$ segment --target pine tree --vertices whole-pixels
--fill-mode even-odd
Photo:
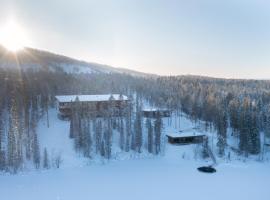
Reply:
[[[3,140],[4,136],[4,132],[3,121],[4,120],[2,116],[2,114],[0,111],[0,171],[5,169],[6,167],[6,157],[5,152],[2,147]]]
[[[124,126],[123,119],[121,116],[120,121],[120,138],[119,145],[121,150],[124,150],[125,145],[124,141],[125,143],[124,132]]]
[[[137,152],[141,153],[142,143],[142,123],[141,114],[139,110],[136,114],[135,125],[134,124],[135,132],[135,148]]]
[[[49,169],[49,162],[48,155],[46,147],[44,150],[43,159],[43,168],[45,169]]]
[[[146,122],[146,127],[148,131],[148,151],[149,153],[153,153],[153,129],[152,124],[150,119],[148,118]]]
[[[5,151],[4,150],[0,150],[0,171],[2,171],[6,169],[6,158]]]
[[[131,116],[131,108],[132,106],[129,102],[129,104],[126,111],[125,120],[126,124],[125,122],[126,126],[126,134],[125,147],[125,151],[128,152],[129,152],[130,148],[130,138],[132,134],[131,129],[132,131],[131,125],[132,127]]]
[[[111,149],[112,143],[111,139],[112,135],[112,129],[111,120],[109,119],[107,119],[107,126],[104,133],[104,137],[105,153],[105,157],[108,159],[112,158],[111,157]]]
[[[100,148],[100,155],[103,157],[105,157],[106,153],[105,150],[106,152],[105,148],[105,144],[103,140],[102,140]]]
[[[25,107],[25,112],[24,110],[25,116],[24,115],[25,120],[24,118],[25,126],[24,124],[25,128],[25,136],[26,142],[25,147],[26,157],[29,161],[31,158],[31,146],[32,140],[30,132],[30,115],[29,108],[30,110],[30,106],[29,104],[31,103],[27,103],[27,105]]]
[[[21,143],[19,129],[18,109],[18,104],[14,97],[11,101],[10,114],[9,122],[8,141],[8,155],[7,153],[8,159],[8,165],[12,172],[15,173],[17,172],[20,167],[22,162],[23,162],[21,147]]]
[[[252,106],[251,104],[251,121],[249,131],[249,153],[254,154],[259,154],[260,152],[260,137],[259,126],[257,120],[256,110],[255,106]]]
[[[2,150],[2,146],[4,135],[4,126],[3,122],[4,118],[3,120],[1,109],[0,111],[0,152]]]
[[[33,149],[33,160],[36,168],[38,169],[40,166],[40,153],[39,144],[37,136],[37,134],[38,133],[34,132]]]
[[[16,161],[17,163],[16,158],[16,145],[14,129],[12,123],[11,117],[10,116],[9,122],[8,139],[8,167],[14,170],[13,171],[13,172],[17,172]]]
[[[85,121],[84,119],[83,134],[83,153],[85,157],[90,157],[91,153],[92,141],[91,134],[91,130],[90,121],[88,117]]]
[[[99,120],[97,123],[97,125],[95,129],[95,144],[96,154],[101,153],[101,149],[102,133],[102,122]]]
[[[239,140],[239,149],[244,153],[247,158],[248,154],[248,140],[249,126],[251,122],[249,112],[249,100],[247,99],[245,99],[242,106],[241,107],[240,125],[239,127],[240,131]]]
[[[38,118],[39,118],[38,114],[38,110],[37,99],[34,99],[32,103],[31,113],[30,128],[31,146],[31,152],[34,164],[37,169],[40,167],[40,154],[39,143],[36,129],[37,127]]]
[[[219,156],[221,156],[221,157],[225,155],[226,138],[227,134],[227,117],[224,109],[221,109],[217,114],[217,120],[216,124],[217,128],[218,141],[217,144],[219,152]]]
[[[72,116],[71,118],[72,124],[70,125],[72,129],[70,133],[70,136],[74,138],[74,143],[75,149],[76,151],[80,151],[82,149],[83,143],[83,127],[82,116],[83,112],[80,108],[80,102],[78,97],[76,97],[75,101],[72,106]]]
[[[70,122],[69,137],[71,138],[74,138],[74,115],[72,113],[71,117]]]
[[[154,136],[155,140],[154,138],[155,144],[155,154],[159,154],[161,150],[161,142],[162,126],[162,120],[160,115],[158,113],[157,119],[155,121],[154,128],[155,138]]]

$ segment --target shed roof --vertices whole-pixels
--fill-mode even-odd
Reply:
[[[206,136],[206,134],[200,132],[194,131],[185,131],[187,132],[175,133],[171,133],[165,134],[169,137],[175,138],[188,137],[195,137]]]
[[[147,112],[156,112],[157,111],[161,112],[170,111],[169,109],[161,108],[156,108],[150,107],[148,108],[143,108],[142,111]]]
[[[79,101],[84,101],[88,102],[95,101],[101,101],[118,100],[128,100],[128,97],[124,95],[122,95],[122,99],[120,94],[105,94],[100,95],[70,95],[56,96],[56,99],[60,102],[71,102],[75,101],[78,96]],[[114,97],[111,99],[109,98]]]

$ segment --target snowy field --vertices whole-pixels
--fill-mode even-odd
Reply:
[[[60,121],[56,116],[55,110],[50,110],[50,127],[47,128],[45,119],[41,124],[38,131],[41,143],[41,151],[45,146],[48,150],[49,154],[61,154],[63,159],[63,163],[60,169],[40,170],[30,170],[14,175],[4,174],[0,175],[0,200],[82,200],[86,199],[101,200],[146,200],[173,199],[196,200],[270,200],[269,186],[270,184],[270,162],[263,163],[250,160],[245,162],[236,160],[229,162],[223,161],[219,161],[216,167],[218,173],[212,174],[205,174],[197,171],[197,167],[204,165],[210,164],[196,156],[196,145],[176,146],[166,144],[164,155],[155,157],[149,157],[132,159],[114,160],[102,164],[99,162],[90,162],[74,153],[72,141],[68,136],[69,122],[65,121]],[[188,119],[184,118],[180,120],[182,130],[193,125]],[[175,124],[170,127],[166,125],[166,131],[173,131]]]
[[[94,165],[72,168],[27,173],[16,175],[5,175],[1,176],[0,187],[1,200],[74,200],[93,199],[97,200],[102,199],[106,200],[110,199],[137,200],[161,199],[210,200],[243,200],[269,200],[270,170],[270,165],[255,162],[245,163],[241,162],[237,163],[221,164],[217,166],[217,173],[213,174],[205,174],[199,172],[195,169],[203,163],[189,159],[184,159],[180,156],[182,152],[181,147],[167,147],[166,156],[152,159],[146,159],[111,162],[104,165]]]

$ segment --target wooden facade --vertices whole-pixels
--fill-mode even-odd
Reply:
[[[171,111],[169,110],[160,110],[156,109],[154,110],[143,110],[142,112],[144,117],[149,118],[157,118],[158,116],[163,117],[170,117],[171,115]]]
[[[168,142],[171,144],[176,144],[180,145],[191,144],[203,143],[206,139],[207,141],[207,136],[202,134],[198,135],[187,135],[183,136],[179,135],[166,135],[168,139]]]
[[[104,116],[109,113],[110,113],[115,116],[119,116],[123,114],[128,106],[129,102],[128,98],[125,96],[119,95],[113,94],[115,95],[80,95],[74,96],[76,95],[66,96],[56,96],[56,98],[58,102],[58,106],[59,116],[63,118],[68,118],[70,117],[72,112],[72,108],[76,106],[83,112],[95,117],[100,117]]]

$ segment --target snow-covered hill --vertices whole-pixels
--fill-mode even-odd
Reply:
[[[75,152],[74,144],[73,140],[69,138],[70,126],[70,121],[62,120],[57,117],[57,109],[53,108],[49,110],[49,124],[47,123],[47,119],[45,116],[41,119],[37,130],[40,143],[41,154],[46,147],[50,159],[60,154],[62,161],[61,168],[71,168],[86,165],[91,162],[92,163],[101,163],[106,160],[94,154],[90,160]],[[166,154],[167,139],[164,133],[174,132],[179,129],[188,129],[194,125],[189,119],[184,116],[180,117],[175,116],[172,120],[168,118],[164,118],[163,121],[164,128],[163,129],[163,138],[162,138],[165,151],[162,155]],[[112,160],[129,160],[145,158],[151,158],[156,157],[143,150],[141,154],[129,152],[124,152],[118,147],[119,137],[118,139],[119,133],[115,130],[113,137]],[[192,159],[197,156],[198,157],[200,156],[195,154],[198,145],[191,145],[183,149],[179,156],[183,156],[187,159]],[[145,133],[147,132],[144,119],[143,130]]]
[[[7,69],[18,68],[19,65],[21,69],[25,70],[30,68],[35,71],[38,70],[63,71],[70,73],[111,73],[113,72],[130,74],[136,76],[151,76],[148,74],[131,70],[122,68],[117,68],[106,65],[88,62],[78,60],[61,55],[59,55],[45,51],[29,48],[25,48],[24,50],[14,53],[8,51],[4,48],[0,46],[0,68],[9,68]]]
[[[216,145],[218,139],[215,131],[213,132],[203,130],[201,122],[196,122],[196,124],[190,120],[187,116],[183,115],[179,116],[174,113],[171,118],[163,118],[163,133],[162,140],[164,152],[158,157],[164,157],[174,160],[176,155],[184,160],[194,160],[207,165],[214,163],[210,158],[203,159],[201,153],[202,149],[202,145],[197,145],[197,144],[172,147],[167,141],[166,134],[175,133],[182,129],[184,131],[180,134],[190,133],[194,127],[199,128],[201,133],[208,135],[209,144],[217,160],[217,165],[229,162],[244,162],[253,161],[258,162],[258,158],[257,156],[246,158],[232,151],[230,147],[234,147],[232,143],[235,139],[228,135],[228,141],[229,145],[226,151],[226,155],[223,157],[218,157],[218,149]],[[53,160],[56,156],[60,155],[62,160],[61,168],[74,168],[87,165],[90,163],[97,163],[99,164],[107,161],[96,155],[92,155],[91,159],[85,157],[75,151],[73,140],[69,138],[70,126],[70,121],[60,120],[57,115],[57,111],[54,107],[49,110],[49,127],[45,116],[41,119],[37,130],[40,143],[40,149],[42,154],[45,148],[47,148],[49,159]],[[157,157],[143,150],[141,154],[129,152],[124,152],[118,147],[119,137],[119,132],[113,132],[113,149],[111,160],[113,161],[141,159],[143,158],[150,159]],[[143,121],[143,132],[147,133],[146,124],[146,118]],[[267,161],[270,155],[266,154],[265,162],[269,164]],[[26,167],[35,169],[31,165]],[[171,154],[172,148],[175,152]],[[147,141],[147,138],[143,139]],[[144,145],[148,145],[145,142]]]
[[[38,131],[42,147],[46,147],[49,152],[62,153],[63,163],[60,170],[54,169],[42,171],[41,170],[21,173],[15,176],[9,175],[1,176],[0,187],[1,199],[6,200],[13,200],[17,199],[26,200],[36,199],[43,200],[53,199],[51,200],[96,199],[102,200],[113,199],[135,199],[146,200],[153,199],[157,200],[172,199],[178,199],[225,200],[232,199],[243,200],[252,199],[269,200],[268,186],[270,182],[269,166],[269,162],[262,163],[256,162],[250,160],[248,164],[241,161],[224,162],[220,162],[217,167],[217,173],[213,174],[204,174],[197,171],[196,167],[207,164],[207,161],[195,157],[196,145],[174,146],[166,143],[165,151],[163,156],[150,157],[142,159],[128,159],[116,162],[112,160],[105,165],[98,163],[93,163],[89,165],[84,158],[80,157],[74,152],[72,143],[68,136],[69,128],[69,122],[59,120],[56,116],[56,110],[50,109],[50,126],[48,127],[45,119],[41,121]],[[184,116],[179,119],[171,121],[165,119],[164,122],[166,131],[172,131],[176,128],[186,129],[194,124]]]
[[[48,170],[37,169],[31,169],[31,172],[24,171],[16,175],[5,174],[1,175],[0,188],[1,199],[6,200],[32,200],[36,199],[43,200],[71,200],[76,199],[81,200],[90,198],[99,200],[116,199],[135,199],[146,200],[153,199],[157,200],[172,199],[189,199],[214,200],[218,199],[223,200],[233,199],[242,200],[252,199],[269,200],[268,186],[270,182],[269,162],[258,162],[251,159],[244,162],[236,159],[229,161],[225,159],[218,160],[217,173],[213,174],[205,174],[197,171],[196,167],[211,164],[211,160],[207,159],[205,160],[198,156],[198,145],[188,145],[180,146],[168,144],[164,137],[165,152],[160,156],[152,156],[142,153],[141,157],[129,157],[133,154],[122,152],[121,157],[117,157],[117,152],[114,152],[114,158],[109,161],[101,162],[97,162],[101,158],[95,158],[90,160],[81,156],[75,152],[72,139],[69,138],[69,121],[64,121],[57,118],[57,111],[54,107],[49,110],[49,125],[45,116],[42,120],[41,119],[37,130],[41,149],[47,148],[50,160],[53,156],[61,155],[62,163],[59,170],[53,167]],[[171,118],[163,118],[164,132],[173,132],[177,130],[188,130],[196,125],[184,115],[178,117],[176,115]],[[211,137],[216,135],[210,132],[206,132]],[[215,136],[213,141],[216,142]]]

